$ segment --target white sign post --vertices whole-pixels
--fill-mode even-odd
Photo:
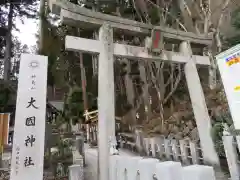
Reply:
[[[46,100],[47,76],[47,72],[48,62],[47,57],[43,56],[26,54],[22,54],[20,64],[20,70],[18,82],[18,88],[16,110],[14,133],[11,166],[11,173],[10,180],[43,180],[43,169],[44,151],[45,129]]]
[[[224,87],[228,102],[232,117],[234,124],[235,129],[240,129],[240,113],[239,115],[240,109],[240,45],[236,45],[238,46],[233,47],[226,51],[221,53],[218,55],[216,57],[217,62],[221,76]]]

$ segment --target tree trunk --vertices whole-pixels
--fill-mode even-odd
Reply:
[[[98,71],[98,56],[94,55],[92,55],[92,63],[93,71],[93,75],[97,77]],[[99,32],[94,32],[93,37],[93,39],[98,40],[99,40],[98,33]]]
[[[86,77],[85,68],[83,62],[83,57],[82,53],[79,53],[80,58],[80,62],[81,76],[82,93],[83,102],[84,104],[84,110],[87,111],[88,109],[87,95],[86,88],[86,84],[87,86],[86,81]]]
[[[134,88],[132,80],[129,75],[129,72],[131,72],[131,65],[129,60],[125,59],[124,60],[127,65],[127,74],[125,76],[125,80],[124,78],[126,89],[126,93],[129,104],[130,102],[131,108],[130,112],[131,118],[131,123],[132,125],[136,125],[137,121],[136,123],[136,111],[134,107]]]
[[[86,85],[87,85],[86,78],[85,68],[83,62],[83,54],[81,53],[79,53],[80,64],[81,74],[81,79],[82,93],[82,97],[84,106],[84,110],[86,114],[86,120],[88,120],[88,114],[87,116],[88,108],[88,104],[87,100],[88,102],[87,98]],[[90,126],[91,125],[87,124],[87,141],[92,141],[92,137],[90,133]]]
[[[8,24],[6,40],[6,46],[4,66],[4,80],[7,81],[10,79],[11,65],[12,46],[12,34],[13,20],[14,6],[11,2],[9,8],[8,20]]]
[[[184,20],[184,24],[188,31],[193,32],[195,32],[195,30],[193,22],[191,15],[191,13],[188,6],[186,1],[184,0],[178,0],[179,6],[180,9]]]
[[[217,80],[217,67],[216,62],[214,58],[214,56],[222,51],[222,44],[220,34],[220,28],[223,22],[224,13],[225,11],[228,7],[231,0],[226,0],[222,3],[221,8],[221,13],[218,20],[215,30],[214,37],[214,43],[212,47],[212,52],[209,51],[207,52],[209,57],[210,57],[211,66],[209,66],[209,83],[210,89],[215,89],[217,85],[216,78]],[[208,17],[209,19],[211,18],[209,17]],[[210,1],[209,4],[210,6]]]
[[[230,0],[225,0],[223,4],[222,2],[221,11],[221,13],[218,20],[216,27],[215,39],[217,47],[217,53],[221,52],[222,50],[222,45],[220,35],[220,28],[223,22],[224,13],[227,8],[228,8],[229,4],[232,1]]]
[[[147,122],[149,121],[149,117],[151,112],[149,100],[148,84],[147,82],[146,75],[146,69],[145,64],[146,63],[142,62],[140,63],[139,64],[140,75],[142,82],[143,80],[143,95],[144,105],[146,118]]]
[[[163,128],[164,120],[164,112],[163,103],[165,91],[165,88],[163,74],[163,64],[159,62],[154,62],[152,63],[156,66],[155,73],[154,70],[151,66],[151,64],[148,65],[150,65],[149,68],[151,72],[151,77],[153,85],[153,86],[155,89],[156,90],[159,104],[159,114],[160,118],[161,128]]]

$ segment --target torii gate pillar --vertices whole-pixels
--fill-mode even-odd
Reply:
[[[198,73],[194,56],[192,54],[191,45],[187,42],[182,42],[180,46],[180,52],[188,58],[188,60],[184,68],[185,75],[191,100],[193,111],[197,126],[200,139],[200,142],[203,154],[203,158],[205,162],[206,163],[210,163],[208,164],[219,166],[219,159],[216,152],[211,136],[211,122],[205,100],[205,98]]]
[[[110,158],[109,160],[110,143],[115,140],[115,100],[114,77],[114,55],[113,34],[113,30],[109,25],[105,24],[100,28],[99,35],[99,40],[101,44],[99,57],[98,80],[98,156],[99,180],[109,180],[109,164]]]

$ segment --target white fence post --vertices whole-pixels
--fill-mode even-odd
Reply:
[[[239,173],[239,169],[237,161],[237,154],[236,149],[233,145],[233,136],[223,136],[223,143],[228,164],[229,170],[231,176],[231,180],[239,180],[240,175]]]
[[[110,160],[110,180],[155,180],[153,179],[162,180],[215,180],[215,177],[213,168],[209,166],[195,165],[188,166],[183,168],[180,162],[167,161],[163,162],[159,162],[159,160],[152,158],[148,158],[144,159],[140,157],[120,156],[111,156]]]
[[[138,166],[140,174],[140,179],[138,180],[153,180],[153,176],[155,172],[156,165],[159,161],[159,160],[151,158],[146,158],[148,159],[143,159],[139,161]]]
[[[93,127],[93,141],[96,142],[97,140],[97,128],[95,124]]]
[[[182,179],[182,167],[180,162],[166,161],[167,162],[162,162],[157,164],[156,167],[156,176],[158,180],[178,180]]]
[[[150,138],[150,143],[152,155],[152,157],[156,157],[156,141],[154,137],[152,138]]]
[[[179,156],[180,152],[179,154],[178,141],[176,140],[172,140],[171,143],[172,147],[173,157],[175,161],[179,161]]]
[[[169,160],[171,155],[170,154],[170,146],[169,148],[170,144],[170,140],[166,139],[164,139],[164,146],[166,158]]]
[[[164,153],[164,148],[163,143],[164,145],[164,141],[163,137],[159,137],[158,140],[158,146],[157,144],[158,150],[158,154],[160,155],[158,155],[160,159],[161,159]]]
[[[240,136],[236,136],[236,140],[238,149],[240,152]]]
[[[142,160],[142,157],[138,157],[120,156],[112,156],[117,159],[116,177],[109,179],[112,180],[123,180],[127,179],[130,180],[136,178],[137,174],[139,161]],[[114,168],[112,165],[111,168]]]
[[[136,148],[137,152],[141,154],[142,152],[143,154],[144,146],[143,148],[144,144],[143,138],[142,131],[143,130],[135,129],[135,138]]]
[[[198,156],[196,143],[190,141],[189,144],[191,153],[192,161],[193,164],[198,164],[199,162],[199,156]]]
[[[184,164],[188,165],[189,163],[188,157],[188,153],[186,147],[186,142],[187,144],[186,140],[181,140],[179,141],[180,145],[181,157]]]
[[[214,180],[216,179],[214,174],[214,170],[213,167],[200,165],[190,165],[192,166],[187,166],[183,168],[183,180]]]
[[[145,148],[144,148],[147,154],[148,157],[150,154],[150,147],[149,138],[144,138],[144,144]]]
[[[128,179],[124,176],[127,175],[126,172],[126,161],[127,157],[123,156],[118,156],[120,157],[116,157],[118,158],[117,165],[118,165],[117,168],[116,177],[117,175],[116,180],[121,180]],[[113,180],[115,179],[111,179],[109,180]]]
[[[117,176],[118,172],[117,172],[119,169],[119,160],[123,157],[119,156],[117,156],[113,155],[115,156],[110,156],[110,162],[109,175],[109,179],[112,180],[114,179],[115,180],[117,179]]]
[[[73,166],[69,166],[69,180],[84,180],[83,167],[80,166],[82,165],[71,165]]]

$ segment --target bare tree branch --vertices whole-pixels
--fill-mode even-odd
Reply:
[[[179,73],[175,81],[174,82],[173,88],[169,94],[164,98],[163,103],[164,105],[166,103],[176,90],[180,81],[181,81],[182,74],[181,67],[182,66],[178,65],[178,71]]]

